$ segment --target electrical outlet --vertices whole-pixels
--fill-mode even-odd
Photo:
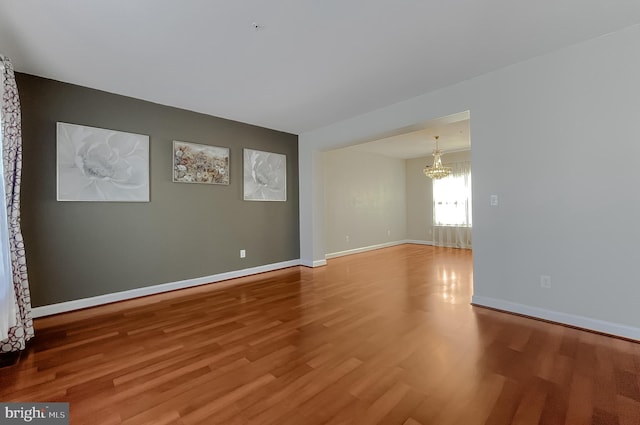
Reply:
[[[490,205],[493,206],[498,206],[498,195],[491,195],[490,198]]]
[[[540,286],[543,288],[551,288],[551,276],[547,275],[541,275],[540,278]]]
[[[240,249],[240,258],[245,258],[246,256],[246,250],[242,249],[241,251]]]
[[[348,236],[345,236],[345,239],[347,243],[350,242],[350,236],[346,235]]]
[[[387,230],[387,236],[391,236],[391,230]]]

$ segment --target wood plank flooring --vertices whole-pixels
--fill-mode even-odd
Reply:
[[[17,365],[0,370],[0,401],[70,401],[71,424],[115,424],[344,425],[348,424],[449,425],[553,424],[640,425],[640,344],[471,306],[472,274],[472,251],[413,245],[405,245],[329,260],[327,267],[313,269],[297,267],[216,284],[36,320],[36,339]]]

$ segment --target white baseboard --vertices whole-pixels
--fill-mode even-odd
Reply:
[[[436,246],[433,241],[413,240],[406,240],[405,243],[414,244],[428,245],[432,246]],[[473,248],[471,246],[467,247],[461,247],[454,244],[445,244],[441,245],[437,245],[437,246],[447,248],[471,249]]]
[[[432,241],[418,240],[405,240],[404,243],[413,244],[428,245],[433,246],[433,242]]]
[[[181,289],[222,281],[300,265],[300,260],[292,260],[288,261],[276,263],[196,278],[189,279],[150,286],[75,300],[43,306],[32,308],[32,315],[34,318],[46,316],[105,304]]]
[[[300,265],[313,268],[315,267],[326,266],[327,264],[326,260],[318,260],[312,261],[304,260],[300,260]]]
[[[408,242],[405,240],[396,241],[390,242],[358,248],[342,251],[326,254],[325,257],[327,259],[335,258],[343,256],[355,254],[369,251],[404,244]]]
[[[499,299],[474,295],[472,298],[472,304],[478,305],[541,319],[603,333],[622,337],[635,340],[640,340],[640,328],[600,320],[582,316],[559,312],[521,304]]]

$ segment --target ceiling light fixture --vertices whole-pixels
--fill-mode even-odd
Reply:
[[[440,179],[445,177],[451,174],[451,167],[443,167],[441,159],[441,152],[438,147],[438,142],[439,136],[435,136],[435,142],[436,144],[433,153],[434,160],[432,166],[426,166],[423,171],[426,176],[432,179]]]

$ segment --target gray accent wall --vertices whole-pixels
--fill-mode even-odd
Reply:
[[[138,288],[299,259],[298,146],[297,136],[228,120],[24,74],[16,74],[22,105],[23,148],[22,221],[33,306],[40,306]],[[56,202],[56,125],[57,121],[142,134],[150,136],[150,203],[100,202]],[[172,140],[230,147],[230,185],[183,184],[172,182]],[[249,148],[287,155],[287,202],[259,202],[243,201],[242,182],[242,148]],[[239,249],[245,249],[248,255],[244,260],[239,257]]]

